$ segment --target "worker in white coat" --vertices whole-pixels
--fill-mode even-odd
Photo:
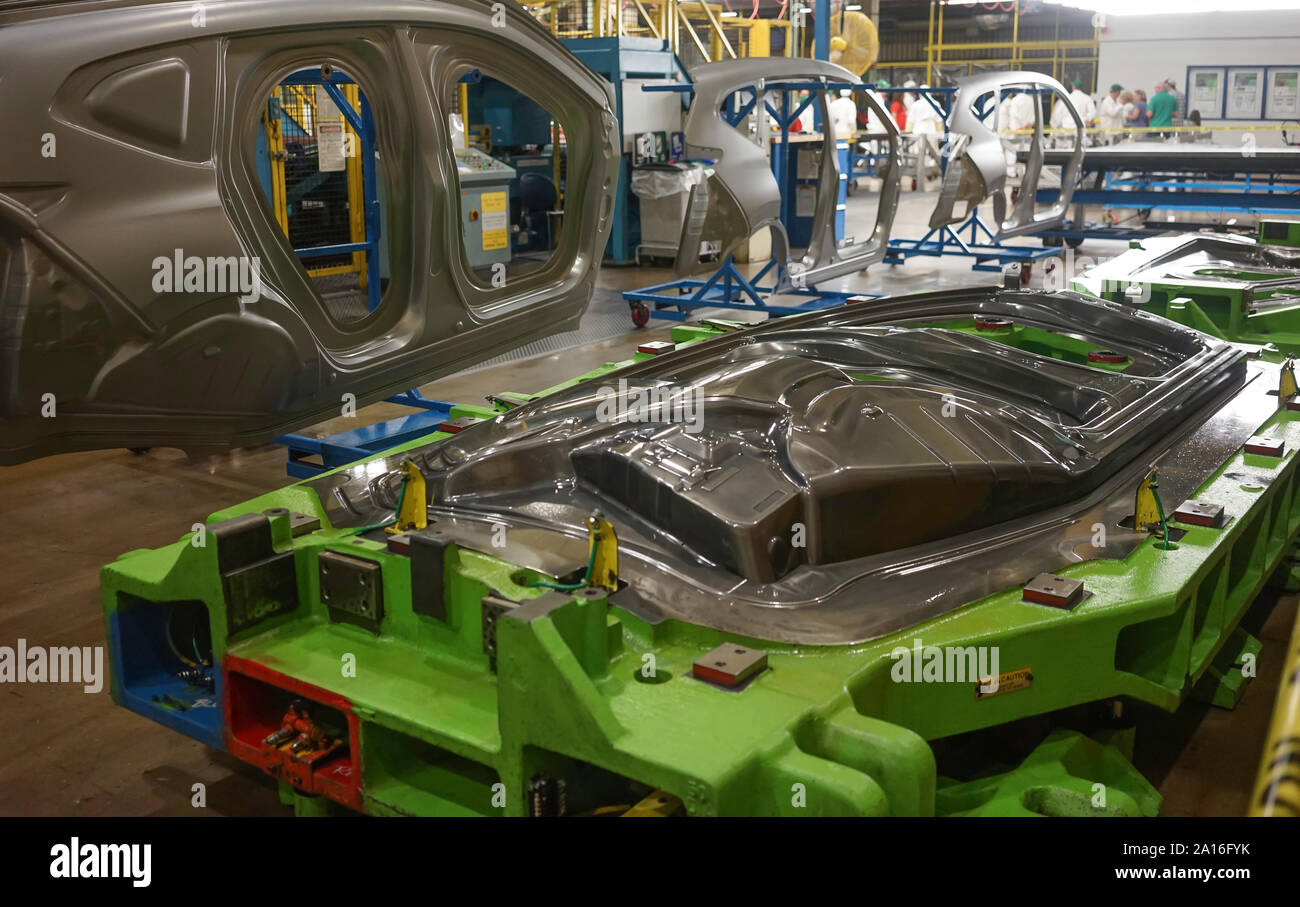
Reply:
[[[1121,84],[1115,82],[1110,88],[1109,94],[1101,99],[1098,109],[1100,125],[1103,130],[1101,141],[1105,144],[1111,144],[1121,141],[1124,127],[1124,105],[1121,99],[1123,88]]]
[[[874,134],[882,134],[886,132],[884,124],[874,107],[868,106],[867,113],[866,127],[868,132]],[[882,95],[874,89],[867,89],[867,94],[876,101],[882,110],[888,111],[889,105]]]
[[[1097,117],[1097,110],[1095,102],[1083,89],[1082,82],[1076,80],[1069,95],[1070,100],[1085,126],[1090,125]],[[1050,121],[1051,127],[1059,129],[1066,129],[1074,127],[1074,121],[1065,105],[1058,99],[1054,105]]]
[[[943,125],[941,115],[932,104],[929,96],[923,93],[909,95],[914,98],[907,108],[907,121],[909,131],[930,134],[938,134],[943,132]],[[928,88],[928,85],[920,85],[922,89]]]
[[[1015,132],[1033,130],[1035,122],[1035,109],[1036,101],[1034,95],[1022,91],[1002,96],[998,106],[998,113],[999,131],[1009,130]]]
[[[850,89],[841,89],[837,98],[830,102],[829,110],[836,137],[841,138],[854,136],[857,131],[857,117],[858,111],[857,104]]]

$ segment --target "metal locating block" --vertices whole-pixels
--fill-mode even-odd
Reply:
[[[1178,521],[1189,524],[1214,528],[1219,528],[1224,525],[1225,513],[1223,506],[1218,504],[1188,500],[1181,504],[1175,512],[1174,517]]]
[[[1023,587],[1021,600],[1066,609],[1072,609],[1083,599],[1085,591],[1082,581],[1045,573],[1037,576]]]
[[[729,687],[738,687],[767,667],[767,655],[765,651],[751,647],[733,643],[723,643],[693,663],[693,674],[698,678]]]
[[[1260,435],[1249,438],[1243,447],[1247,453],[1265,456],[1278,457],[1282,456],[1284,452],[1284,441],[1280,439]]]
[[[383,614],[383,597],[382,572],[380,564],[374,561],[326,550],[318,557],[321,601],[328,607],[332,620],[356,624],[378,634]]]

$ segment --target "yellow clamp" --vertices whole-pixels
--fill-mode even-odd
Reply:
[[[428,523],[428,502],[426,496],[426,483],[424,475],[412,460],[408,459],[400,466],[403,477],[399,507],[394,525],[387,527],[386,532],[390,534],[397,534],[411,530],[418,530],[426,528]]]
[[[1279,408],[1286,408],[1288,403],[1297,393],[1298,387],[1294,369],[1294,355],[1287,357],[1280,370],[1278,393]]]
[[[1153,527],[1159,527],[1161,522],[1160,511],[1156,500],[1157,476],[1157,470],[1153,469],[1142,481],[1139,485],[1135,496],[1134,529],[1140,532]]]
[[[589,555],[590,570],[587,582],[589,586],[605,588],[614,592],[618,587],[618,541],[613,525],[598,511],[594,511],[586,520],[589,537]]]

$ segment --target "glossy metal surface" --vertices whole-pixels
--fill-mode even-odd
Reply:
[[[524,406],[412,453],[358,466],[311,482],[336,526],[361,526],[382,519],[395,504],[396,464],[413,455],[428,475],[437,527],[460,542],[560,576],[585,562],[583,518],[597,506],[615,523],[621,544],[622,604],[650,620],[680,618],[728,632],[795,643],[845,643],[875,638],[1084,557],[1120,557],[1143,537],[1118,528],[1144,470],[1165,456],[1167,497],[1187,493],[1214,470],[1262,420],[1257,408],[1277,405],[1267,394],[1239,393],[1250,378],[1243,350],[1124,306],[1079,296],[987,289],[902,297],[760,325],[647,361]],[[944,325],[996,317],[1123,352],[1133,361],[1125,372],[1103,371]],[[608,405],[616,391],[630,401],[654,389],[668,405],[653,422]],[[1104,553],[1089,545],[1097,521],[1115,528]],[[509,526],[507,549],[489,547],[495,521]]]
[[[958,81],[948,120],[950,148],[943,184],[929,223],[932,229],[964,221],[985,198],[991,198],[998,227],[997,240],[1033,233],[1061,225],[1069,206],[1084,157],[1084,125],[1064,87],[1052,77],[1033,72],[1023,71],[1005,73],[993,72],[974,75]],[[1036,210],[1035,196],[1044,161],[1043,107],[1036,99],[1034,104],[1035,118],[1030,147],[1023,157],[1025,171],[1016,199],[1008,215],[1006,194],[1007,162],[1001,136],[986,123],[997,118],[995,112],[982,119],[979,113],[991,109],[1007,89],[1040,92],[1048,89],[1072,116],[1076,130],[1074,145],[1063,160],[1058,200],[1041,213]]]
[[[814,60],[778,57],[733,60],[701,65],[692,70],[694,97],[683,127],[688,157],[714,160],[711,177],[692,194],[675,267],[680,277],[706,267],[700,260],[700,242],[720,242],[723,258],[759,229],[771,227],[774,258],[788,266],[777,289],[791,286],[791,268],[807,286],[861,269],[883,259],[897,206],[901,171],[898,162],[899,130],[888,113],[869,92],[862,95],[886,129],[890,160],[881,167],[882,188],[872,232],[863,242],[841,246],[835,241],[834,224],[840,177],[835,135],[830,129],[823,130],[812,240],[803,258],[791,261],[788,236],[781,222],[781,192],[770,162],[765,133],[751,138],[747,133],[747,120],[734,128],[721,117],[721,109],[729,94],[749,89],[762,99],[769,83],[808,81],[828,83],[833,87],[815,92],[823,124],[830,124],[829,92],[860,81],[839,65]],[[759,116],[759,129],[765,129],[766,115]]]
[[[24,5],[0,15],[0,121],[6,125],[0,163],[0,464],[78,448],[167,445],[196,450],[252,444],[337,414],[349,395],[363,405],[576,324],[588,303],[610,223],[619,149],[611,86],[588,70],[526,12],[510,3],[498,14],[487,0],[390,0],[361,4],[347,0],[226,0],[212,4],[139,2]],[[373,110],[390,274],[382,304],[364,320],[343,326],[331,317],[272,214],[254,163],[262,113],[277,83],[291,73],[326,65],[357,79]],[[524,89],[564,125],[568,139],[565,229],[549,262],[499,288],[471,272],[463,250],[456,168],[447,127],[458,74],[478,65]],[[179,252],[190,258],[259,261],[261,290],[248,300],[226,288],[164,293],[154,288],[154,261]]]
[[[1131,249],[1088,270],[1074,282],[1096,296],[1108,291],[1121,292],[1134,283],[1168,283],[1191,287],[1215,286],[1242,293],[1242,303],[1247,309],[1268,306],[1294,305],[1300,298],[1300,249],[1261,243],[1252,238],[1223,234],[1173,234],[1143,240],[1140,247]]]

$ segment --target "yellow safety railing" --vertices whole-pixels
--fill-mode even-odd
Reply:
[[[714,61],[750,56],[771,56],[772,30],[784,30],[786,37],[782,54],[792,56],[791,25],[787,19],[746,19],[727,14],[721,4],[698,0],[592,0],[589,6],[581,0],[524,0],[523,5],[557,37],[609,37],[642,36],[666,41],[673,52],[681,52],[684,38],[705,60]]]
[[[1012,70],[1021,69],[1028,64],[1050,64],[1052,77],[1066,82],[1066,65],[1090,64],[1093,84],[1096,78],[1100,38],[1098,26],[1094,24],[1091,39],[1060,39],[1059,35],[1050,40],[1021,41],[1019,33],[1019,0],[1012,12],[1012,41],[945,43],[943,39],[945,4],[931,0],[926,47],[925,82],[934,85],[939,67],[962,65],[967,67],[967,75],[972,74],[975,66],[990,67],[1005,67]],[[976,55],[968,57],[944,57],[953,53]],[[899,66],[903,64],[887,63],[880,66]]]

